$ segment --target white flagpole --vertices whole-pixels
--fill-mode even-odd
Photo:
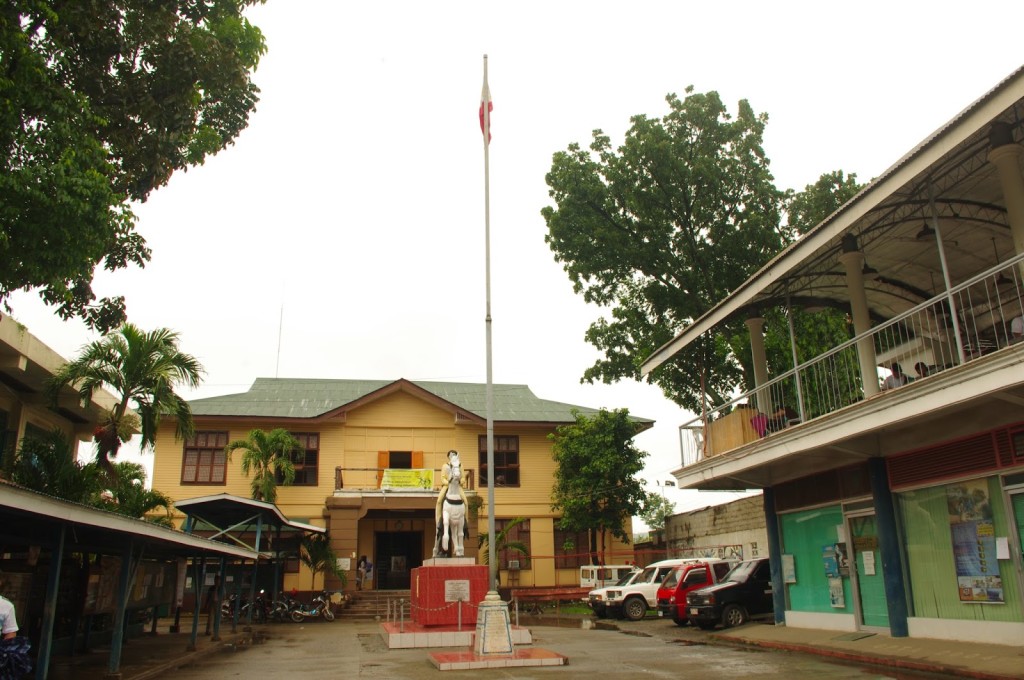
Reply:
[[[486,425],[487,457],[488,537],[489,590],[496,593],[498,566],[496,561],[495,508],[494,485],[495,472],[494,459],[493,394],[491,292],[490,257],[489,177],[490,105],[491,100],[487,76],[487,55],[483,55],[484,75],[481,100],[483,119],[483,127],[485,186],[485,289],[486,293],[485,312],[486,340]]]

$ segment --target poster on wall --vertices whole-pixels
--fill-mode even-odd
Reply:
[[[783,577],[784,583],[797,583],[796,577],[794,555],[790,554],[782,554],[781,558]]]
[[[843,580],[840,576],[833,578],[829,578],[829,587],[830,603],[833,608],[845,608],[845,600],[843,588]]]
[[[822,557],[825,573],[828,578],[835,578],[839,577],[839,565],[835,548],[835,544],[827,544],[822,547]]]
[[[947,502],[959,598],[962,602],[987,603],[1001,603],[1005,601],[1003,587],[996,555],[996,544],[993,518],[986,480],[972,480],[965,482],[947,485]]]

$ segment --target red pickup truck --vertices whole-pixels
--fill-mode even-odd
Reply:
[[[657,593],[658,616],[663,617],[671,617],[677,625],[684,626],[688,623],[687,608],[687,592],[719,583],[737,562],[733,560],[709,559],[705,561],[680,565],[667,575]]]

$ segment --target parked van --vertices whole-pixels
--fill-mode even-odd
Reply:
[[[658,616],[671,617],[677,625],[682,626],[688,624],[687,607],[687,594],[692,591],[721,582],[736,563],[736,560],[725,560],[714,558],[708,558],[703,562],[682,565],[673,569],[666,577],[658,591],[657,598]]]
[[[648,566],[631,582],[621,587],[617,586],[607,589],[606,608],[608,613],[618,618],[624,617],[633,620],[639,620],[645,617],[648,609],[654,609],[657,604],[657,591],[665,577],[676,567],[684,564],[704,562],[706,558],[660,560]]]
[[[594,589],[616,584],[624,576],[639,569],[634,565],[623,564],[621,565],[589,565],[580,567],[580,587],[585,588]]]

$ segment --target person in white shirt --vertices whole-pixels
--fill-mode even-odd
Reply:
[[[1010,343],[1013,344],[1024,340],[1024,316],[1017,316],[1011,320],[1010,327]]]
[[[903,373],[900,364],[894,362],[890,367],[891,375],[882,382],[881,390],[885,391],[906,385],[909,381],[908,377]]]
[[[0,638],[7,640],[16,637],[19,627],[16,619],[15,606],[11,601],[0,595]],[[2,572],[0,572],[0,588],[6,587],[6,579]]]

